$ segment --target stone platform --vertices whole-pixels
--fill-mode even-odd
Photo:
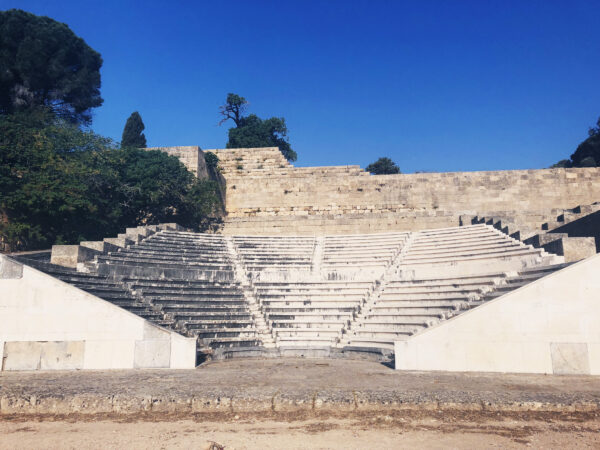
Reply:
[[[377,410],[390,413],[400,410],[456,410],[473,411],[598,413],[600,409],[600,376],[571,376],[553,377],[530,375],[432,372],[397,372],[377,362],[322,359],[283,359],[275,360],[251,359],[211,362],[193,370],[136,370],[69,372],[28,372],[0,374],[0,416],[15,415],[77,415],[100,414],[115,416],[145,413],[174,414],[178,416],[208,413],[236,414],[247,413],[271,415],[310,412],[336,413]]]

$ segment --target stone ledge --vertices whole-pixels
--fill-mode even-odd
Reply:
[[[588,412],[598,413],[600,409],[600,377],[580,376],[545,377],[541,375],[438,373],[424,372],[396,372],[378,363],[358,361],[286,358],[282,359],[257,359],[211,362],[195,370],[129,370],[73,372],[51,373],[3,373],[0,391],[0,415],[78,415],[104,414],[115,416],[143,413],[256,413],[369,411],[378,409],[395,410],[529,411]]]

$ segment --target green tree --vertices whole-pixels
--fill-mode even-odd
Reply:
[[[14,9],[0,12],[0,114],[8,114],[38,106],[46,106],[59,116],[73,122],[87,123],[91,121],[91,109],[100,106],[103,101],[100,95],[100,69],[102,65],[102,57],[71,31],[69,27],[50,18],[36,15],[20,10]]]
[[[208,168],[212,170],[216,170],[218,166],[219,160],[218,156],[215,153],[211,152],[204,152],[204,156],[205,162]]]
[[[375,175],[392,174],[397,174],[401,173],[399,168],[390,158],[386,157],[380,157],[378,160],[370,164],[366,167],[366,171],[370,172],[370,173]]]
[[[600,119],[599,117],[595,127],[590,128],[588,132],[588,138],[582,142],[571,156],[571,160],[574,167],[591,167],[600,165]]]
[[[549,167],[552,168],[568,168],[572,167],[572,163],[571,160],[567,159],[563,159]]]
[[[121,146],[124,147],[145,148],[147,144],[146,142],[146,138],[143,132],[145,126],[139,113],[135,110],[129,117],[126,122],[122,135]]]
[[[220,123],[221,124],[228,120],[233,120],[236,126],[228,130],[229,139],[226,145],[227,148],[245,148],[268,147],[278,147],[284,156],[289,161],[297,161],[297,153],[292,149],[287,136],[288,130],[284,118],[280,118],[274,117],[264,120],[253,114],[246,116],[243,115],[248,103],[245,98],[231,93],[228,95],[226,104],[220,107],[220,114],[224,116]]]
[[[0,117],[0,216],[4,217],[5,223],[0,224],[0,233],[13,249],[32,249],[46,247],[54,243],[74,242],[86,238],[86,231],[101,229],[107,219],[99,214],[97,198],[102,198],[103,193],[92,194],[88,181],[93,175],[93,170],[84,163],[83,156],[91,150],[100,151],[112,149],[112,142],[90,132],[85,132],[67,123],[57,123],[54,114],[45,109],[36,109],[27,113],[22,112]]]
[[[197,228],[203,226],[219,206],[216,183],[197,180],[177,158],[158,151],[147,151],[134,148],[119,148],[111,141],[59,119],[51,112],[42,108],[0,117],[0,224],[0,234],[13,250],[46,248],[55,243],[74,243],[84,240],[95,240],[121,232],[126,227],[164,222],[177,222],[185,226]]]
[[[248,101],[243,97],[236,95],[238,94],[229,93],[226,100],[226,104],[220,107],[220,114],[224,116],[222,120],[219,122],[219,126],[228,120],[233,120],[237,128],[240,126],[243,115],[245,113],[248,103]]]

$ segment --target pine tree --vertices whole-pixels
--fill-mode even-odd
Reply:
[[[125,148],[129,147],[136,148],[142,148],[146,147],[146,138],[143,132],[145,126],[139,113],[135,110],[128,118],[123,131],[121,143],[121,147]]]

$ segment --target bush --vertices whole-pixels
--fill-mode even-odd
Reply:
[[[204,152],[204,157],[207,167],[210,169],[216,170],[218,166],[219,160],[218,156],[212,152]]]

